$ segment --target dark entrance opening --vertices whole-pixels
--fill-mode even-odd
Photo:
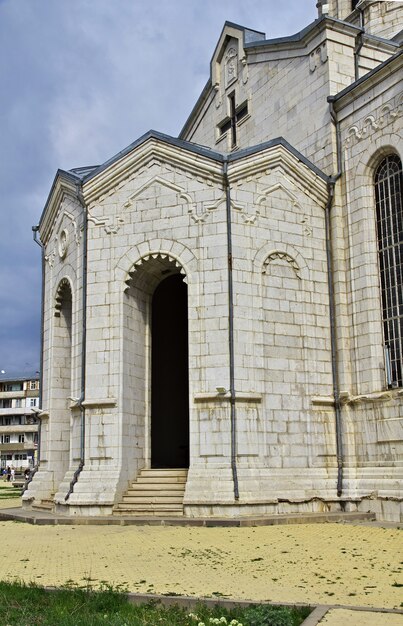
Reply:
[[[152,319],[151,326],[152,348],[151,357],[152,361],[151,390],[151,467],[156,468],[166,467],[185,468],[189,467],[189,398],[188,369],[188,323],[187,286],[183,281],[182,275],[176,274],[163,280],[155,290],[152,300]]]

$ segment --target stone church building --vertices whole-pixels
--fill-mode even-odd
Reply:
[[[58,170],[35,235],[43,250],[43,322],[41,434],[38,469],[23,497],[24,507],[47,507],[67,515],[183,515],[187,517],[228,517],[323,511],[374,511],[381,519],[400,520],[402,499],[403,333],[402,87],[403,1],[331,0],[318,2],[318,19],[295,35],[267,40],[264,33],[226,22],[211,59],[209,79],[177,139],[151,130],[100,166]]]

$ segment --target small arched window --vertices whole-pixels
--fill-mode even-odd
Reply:
[[[375,189],[378,245],[380,276],[385,353],[386,373],[388,387],[403,387],[403,219],[402,196],[402,163],[398,156],[391,154],[382,160],[375,173]]]

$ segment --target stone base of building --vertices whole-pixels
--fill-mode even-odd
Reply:
[[[375,467],[355,468],[345,467],[342,494],[337,497],[337,468],[310,468],[300,472],[290,469],[278,469],[239,467],[237,472],[239,499],[236,498],[232,469],[227,465],[219,468],[195,465],[189,469],[183,505],[183,514],[185,518],[221,519],[246,518],[296,514],[348,512],[374,513],[379,521],[403,522],[403,495],[399,486],[403,484],[401,467],[379,468]],[[117,470],[108,471],[85,468],[74,478],[74,471],[69,470],[54,493],[54,478],[51,471],[39,470],[23,497],[24,509],[36,508],[44,502],[51,506],[54,513],[67,516],[82,517],[93,517],[110,516],[126,488]]]

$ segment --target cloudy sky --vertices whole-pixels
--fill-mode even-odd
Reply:
[[[113,0],[0,0],[0,210],[2,219],[0,241],[0,368],[11,374],[37,370],[39,362],[40,310],[40,248],[33,242],[31,227],[38,222],[57,168],[65,169],[102,163],[151,128],[177,137],[208,77],[209,62],[224,22],[228,20],[266,33],[267,38],[289,35],[300,30],[317,17],[316,0]]]

